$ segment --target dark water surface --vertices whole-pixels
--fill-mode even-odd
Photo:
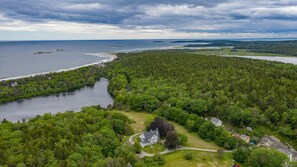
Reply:
[[[96,105],[100,104],[102,107],[106,107],[109,104],[113,104],[113,99],[107,91],[108,80],[104,78],[100,78],[102,79],[96,83],[93,87],[86,87],[75,91],[70,93],[63,93],[55,95],[48,96],[42,97],[37,97],[30,99],[26,99],[24,100],[11,102],[0,105],[0,123],[4,118],[13,122],[17,122],[18,120],[22,121],[24,117],[24,119],[35,117],[37,115],[42,115],[49,112],[53,114],[60,112],[71,111],[80,111],[81,107],[85,106]]]

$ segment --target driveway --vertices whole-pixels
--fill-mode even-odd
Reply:
[[[161,154],[164,154],[169,153],[180,150],[194,150],[208,152],[216,153],[219,150],[207,149],[200,148],[190,147],[178,146],[178,148],[170,150],[167,148],[166,147],[165,151],[159,153]],[[148,157],[156,155],[154,154],[147,153],[143,151],[142,150],[140,154],[136,154],[140,157],[142,158],[144,157]],[[133,138],[138,135],[144,132],[140,132],[138,133],[137,133],[129,137],[129,143],[132,145],[134,145]],[[224,150],[224,152],[232,152],[232,150]]]
[[[138,132],[140,133],[133,134],[133,135],[128,138],[130,139],[128,139],[131,145],[134,145],[134,143],[132,139],[136,136],[144,132]]]

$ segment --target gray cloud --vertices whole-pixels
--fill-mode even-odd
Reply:
[[[134,1],[130,0],[118,0],[114,1],[106,0],[50,0],[28,0],[24,1],[14,0],[0,0],[0,13],[6,18],[28,22],[37,23],[45,23],[51,21],[64,21],[76,23],[106,24],[125,29],[151,29],[149,30],[168,29],[178,32],[191,33],[195,32],[216,33],[274,33],[297,32],[297,2],[294,0],[263,0],[259,1],[249,0],[214,0],[210,1],[200,0],[161,0],[157,1],[145,0]],[[0,18],[0,25],[8,21]]]

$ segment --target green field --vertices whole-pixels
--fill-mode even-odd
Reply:
[[[213,166],[220,167],[230,167],[232,164],[232,158],[230,153],[224,153],[222,159],[219,159],[217,153],[213,153],[197,151],[187,150],[181,150],[183,151],[178,151],[164,155],[166,163],[163,167],[215,167]],[[185,156],[185,153],[190,153],[194,156],[192,160],[186,160],[184,156]]]
[[[131,125],[130,123],[130,125],[134,131],[134,133],[136,133],[144,131],[146,127],[145,123],[150,120],[153,120],[155,116],[151,114],[145,112],[141,112],[127,111],[115,110],[115,112],[119,112],[125,115],[130,119],[134,121]]]
[[[159,143],[149,146],[144,147],[143,150],[143,151],[147,153],[154,154],[162,152],[166,149],[165,148],[164,144],[163,144],[159,142]]]
[[[185,134],[188,138],[188,142],[183,146],[192,147],[208,149],[214,149],[214,150],[218,149],[222,149],[222,148],[218,146],[213,142],[208,142],[202,139],[195,133],[190,132],[182,126],[176,123],[171,121],[170,123],[172,123],[175,127],[178,133]]]

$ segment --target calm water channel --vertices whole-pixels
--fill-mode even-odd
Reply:
[[[108,79],[102,78],[92,87],[85,87],[70,93],[63,93],[55,95],[41,97],[37,97],[30,99],[26,99],[24,100],[11,102],[0,105],[0,120],[1,122],[4,118],[10,121],[15,122],[19,120],[28,119],[36,116],[37,115],[42,115],[49,112],[54,114],[59,112],[72,111],[80,111],[81,107],[85,106],[96,105],[100,104],[100,106],[105,107],[109,104],[113,104],[113,99],[107,91]]]

